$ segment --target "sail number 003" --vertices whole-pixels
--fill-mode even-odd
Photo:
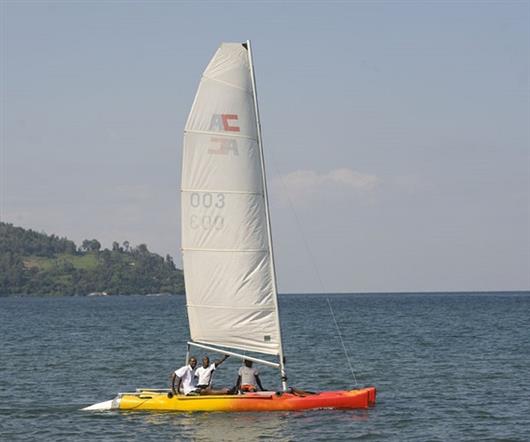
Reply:
[[[191,206],[195,208],[199,207],[210,208],[210,207],[223,208],[225,205],[225,195],[222,193],[214,193],[216,194],[208,193],[191,193],[190,198],[190,202]]]
[[[225,204],[225,195],[222,193],[197,193],[195,192],[190,194],[190,203],[191,207],[196,208],[202,207],[203,208],[210,208],[214,207],[220,209],[224,208]],[[207,230],[214,229],[219,230],[223,228],[224,223],[224,219],[222,216],[198,215],[191,215],[190,220],[190,225],[192,229],[196,229],[201,228]]]

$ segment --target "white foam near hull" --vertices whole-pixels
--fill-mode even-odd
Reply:
[[[113,399],[114,400],[110,400],[103,402],[97,403],[82,409],[84,411],[103,411],[117,409],[119,408],[119,400]]]

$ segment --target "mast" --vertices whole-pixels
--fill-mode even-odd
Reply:
[[[265,209],[267,224],[267,230],[270,254],[270,260],[272,276],[272,282],[273,296],[276,314],[276,320],[278,325],[279,339],[279,365],[281,377],[282,388],[285,392],[287,389],[287,380],[285,368],[285,361],[283,351],[283,342],[280,323],[278,299],[276,273],[275,268],[270,217],[269,208],[267,184],[262,139],[256,84],[250,40],[246,40],[246,45],[248,52],[252,84],[257,131],[258,145],[260,155],[263,185]]]

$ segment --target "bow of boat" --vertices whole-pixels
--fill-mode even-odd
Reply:
[[[106,411],[120,409],[120,398],[119,396],[114,399],[101,402],[82,408],[82,411]]]

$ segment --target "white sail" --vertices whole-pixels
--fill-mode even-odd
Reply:
[[[267,219],[267,208],[262,170],[262,158],[259,146],[251,66],[247,46],[240,43],[225,43],[220,46],[204,72],[185,129],[183,155],[181,201],[183,262],[190,332],[192,341],[205,344],[276,355],[281,354],[281,339]]]

